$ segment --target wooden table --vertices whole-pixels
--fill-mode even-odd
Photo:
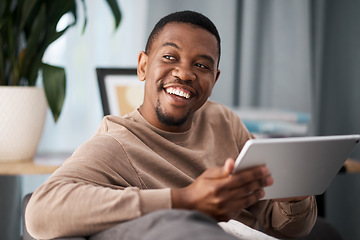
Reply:
[[[0,234],[0,239],[6,239],[2,236],[17,236],[20,234],[21,224],[21,219],[17,214],[21,214],[23,196],[28,193],[32,192],[56,170],[60,167],[63,163],[71,154],[67,153],[42,153],[36,155],[34,159],[30,161],[18,162],[0,162],[0,185],[1,199],[0,214],[2,219],[0,219],[0,228],[2,232]]]
[[[37,154],[33,160],[21,162],[0,162],[0,175],[23,175],[44,174],[51,174],[62,165],[62,163],[72,154],[66,153],[40,153],[42,154]]]

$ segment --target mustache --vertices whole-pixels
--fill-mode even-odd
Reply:
[[[162,81],[159,86],[159,89],[163,89],[165,84],[175,84],[187,86],[193,88],[194,88],[193,81],[190,80],[186,81],[185,79],[185,81],[178,78],[175,78],[174,80],[167,82]]]

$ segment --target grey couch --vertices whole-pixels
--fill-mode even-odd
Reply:
[[[343,239],[334,227],[324,219],[319,217],[318,218],[314,227],[311,232],[307,237],[299,239],[297,240],[343,240]],[[24,219],[23,221],[23,240],[36,240],[28,233]],[[66,238],[57,238],[57,240],[84,240],[88,239],[91,240],[91,236],[90,238],[80,237],[68,237]],[[31,194],[29,194],[24,197],[23,204],[23,217],[28,202],[31,196]],[[108,233],[107,235],[105,230],[103,233],[97,234],[97,239],[101,239],[101,235],[107,236],[106,239],[109,239]],[[117,239],[115,235],[113,239]]]

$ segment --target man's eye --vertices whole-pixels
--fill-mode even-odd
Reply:
[[[176,60],[175,57],[168,55],[166,55],[162,56],[166,59],[171,60]]]
[[[196,66],[204,69],[209,69],[207,66],[200,63],[197,63]]]

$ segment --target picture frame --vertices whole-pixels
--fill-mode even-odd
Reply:
[[[131,112],[136,109],[141,105],[143,101],[144,91],[144,82],[140,81],[137,76],[137,68],[96,68],[96,70],[99,86],[103,110],[104,116],[109,115],[123,116]]]

